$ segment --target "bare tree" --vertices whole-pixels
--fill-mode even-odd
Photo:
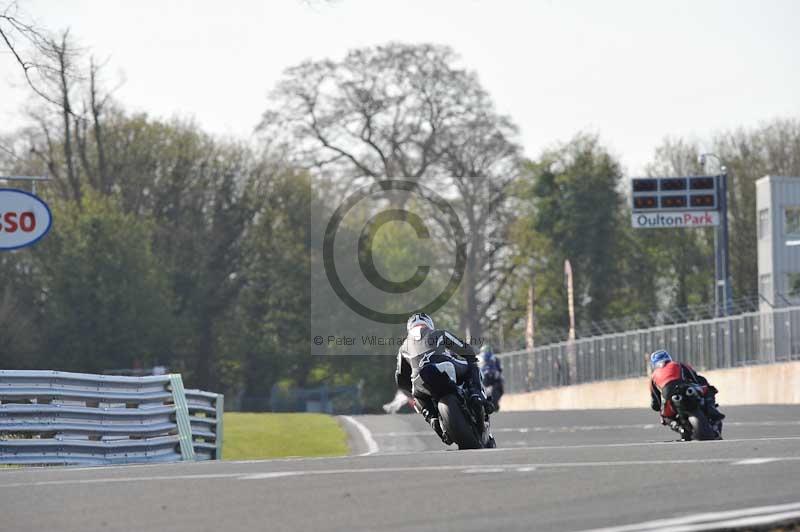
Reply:
[[[51,39],[44,30],[25,20],[25,16],[21,14],[19,6],[15,0],[0,8],[0,38],[21,68],[28,84],[33,91],[51,104],[60,105],[60,101],[47,92],[43,85],[48,84],[44,81],[54,74],[53,66],[42,60],[42,52],[50,48]]]
[[[741,128],[716,134],[708,142],[690,142],[680,139],[668,139],[657,149],[653,164],[648,167],[649,175],[697,175],[705,172],[697,164],[697,155],[703,151],[713,151],[727,168],[730,235],[730,248],[736,252],[729,255],[735,297],[752,295],[758,291],[755,181],[766,175],[800,176],[800,119],[774,119],[750,130]],[[675,298],[668,304],[680,306],[706,301],[714,295],[707,272],[713,261],[713,233],[711,229],[679,233],[664,231],[657,236],[663,250],[669,250],[662,262],[672,271],[661,272],[673,280]],[[710,172],[718,172],[721,168],[709,168]]]
[[[330,169],[339,176],[354,177],[368,176],[376,180],[388,177],[402,177],[415,180],[427,174],[441,157],[441,135],[449,129],[459,126],[474,105],[483,103],[485,95],[474,74],[453,65],[457,58],[451,48],[427,44],[415,45],[392,43],[385,46],[353,50],[341,61],[308,61],[287,70],[284,78],[273,93],[274,105],[264,113],[259,130],[279,135],[288,132],[300,163],[309,167]]]
[[[466,114],[464,124],[444,132],[442,144],[442,166],[458,192],[460,210],[467,234],[466,266],[460,292],[463,300],[460,328],[468,330],[472,336],[482,336],[485,323],[491,319],[492,309],[499,294],[507,284],[518,263],[508,256],[508,230],[513,214],[509,200],[509,187],[519,176],[520,149],[512,140],[517,132],[510,119],[495,114],[487,96],[483,95],[477,110]]]
[[[729,214],[731,233],[731,249],[737,251],[731,254],[731,272],[735,295],[747,295],[756,293],[758,289],[756,201],[755,182],[766,175],[800,176],[800,119],[774,119],[755,128],[724,132],[715,136],[711,144],[711,150],[717,154],[728,168],[729,178]]]
[[[456,249],[453,241],[447,241],[450,253],[466,253],[466,267],[460,287],[460,327],[477,336],[512,268],[505,259],[505,232],[509,215],[507,207],[508,187],[518,173],[519,149],[512,139],[518,133],[509,119],[496,113],[490,98],[473,73],[457,66],[458,55],[448,47],[428,44],[414,45],[391,43],[384,46],[353,50],[341,61],[308,61],[288,70],[273,94],[274,103],[264,114],[259,128],[269,139],[282,135],[293,149],[296,164],[314,170],[317,177],[326,176],[341,184],[350,184],[354,179],[366,177],[374,181],[395,177],[417,182],[423,179],[453,193],[454,203],[467,233],[466,249]]]
[[[84,183],[105,194],[111,193],[113,184],[107,159],[104,119],[110,103],[111,93],[103,90],[100,81],[102,66],[91,57],[87,68],[83,63],[84,51],[75,44],[68,29],[55,36],[25,20],[16,2],[12,2],[0,11],[0,45],[5,44],[21,68],[29,86],[44,104],[29,111],[29,116],[38,126],[38,134],[26,136],[30,142],[29,150],[44,164],[61,194],[74,200],[80,205]],[[10,146],[2,145],[3,152],[14,153]]]
[[[47,148],[44,153],[34,145],[31,150],[47,160],[48,169],[54,178],[66,180],[70,196],[79,203],[82,195],[79,171],[76,164],[75,143],[79,139],[78,116],[73,110],[72,96],[78,75],[77,61],[81,52],[74,46],[67,29],[58,36],[53,36],[29,22],[24,21],[16,2],[12,2],[0,10],[0,38],[20,66],[30,88],[45,102],[58,109],[61,132],[55,140],[52,125],[44,113],[37,112],[33,118],[40,122]],[[54,145],[57,141],[60,146],[60,161],[64,167],[63,176],[55,156]]]

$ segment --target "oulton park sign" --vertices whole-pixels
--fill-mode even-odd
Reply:
[[[659,211],[657,212],[639,212],[631,214],[632,226],[635,228],[689,228],[710,227],[719,225],[719,215],[718,211],[667,212]]]

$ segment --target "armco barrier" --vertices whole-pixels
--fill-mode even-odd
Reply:
[[[94,465],[217,459],[221,458],[223,437],[222,428],[223,395],[195,390],[184,390],[180,374],[144,377],[123,377],[49,371],[20,371],[0,370],[0,464],[77,464]]]
[[[224,395],[196,390],[186,390],[185,393],[189,415],[195,458],[201,460],[222,459],[223,433],[223,419]]]

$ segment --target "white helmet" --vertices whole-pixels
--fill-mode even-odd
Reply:
[[[409,331],[413,328],[421,325],[433,330],[435,329],[433,321],[431,317],[425,313],[415,313],[410,316],[407,322],[407,331]]]

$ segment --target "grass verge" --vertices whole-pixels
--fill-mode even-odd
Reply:
[[[334,417],[322,414],[303,413],[291,414],[267,413],[240,413],[232,412],[224,414],[224,430],[223,459],[228,460],[260,459],[289,457],[340,456],[348,454],[347,436]]]

